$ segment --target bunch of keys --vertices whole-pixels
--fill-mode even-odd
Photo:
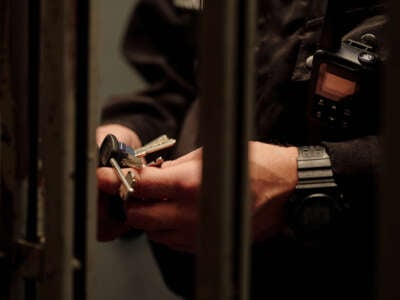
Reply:
[[[98,163],[99,167],[113,167],[122,183],[120,191],[120,197],[125,201],[134,190],[133,188],[135,181],[134,175],[129,171],[126,176],[122,172],[121,168],[131,168],[140,169],[146,166],[152,166],[159,167],[164,161],[161,156],[155,160],[147,164],[146,165],[143,159],[147,154],[153,153],[170,147],[175,144],[176,140],[170,138],[166,135],[162,135],[139,148],[134,149],[123,143],[118,141],[118,140],[114,135],[110,134],[105,137],[102,143],[99,150]]]

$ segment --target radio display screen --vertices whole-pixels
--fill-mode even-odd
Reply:
[[[350,73],[343,69],[338,72],[338,68],[334,66],[329,65],[326,63],[322,63],[320,66],[317,84],[316,89],[316,93],[325,98],[338,102],[346,98],[355,94],[357,89],[357,82]]]

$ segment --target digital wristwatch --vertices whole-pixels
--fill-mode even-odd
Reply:
[[[312,240],[319,239],[330,231],[341,215],[345,207],[342,195],[339,190],[333,175],[330,158],[323,146],[304,146],[299,148],[299,153],[297,162],[298,166],[298,182],[294,193],[286,204],[286,219],[292,234],[297,238],[304,240]]]

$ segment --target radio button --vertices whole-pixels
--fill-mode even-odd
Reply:
[[[316,112],[315,110],[314,116],[318,119],[322,119],[323,115],[323,112],[319,110],[317,110]]]
[[[350,118],[352,115],[352,111],[349,109],[344,109],[343,111],[343,115],[348,118]]]

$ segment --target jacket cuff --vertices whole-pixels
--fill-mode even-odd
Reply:
[[[381,152],[379,138],[376,136],[369,136],[361,138],[342,142],[324,142],[322,143],[326,148],[332,163],[332,168],[335,178],[339,184],[344,184],[347,182],[352,182],[367,179],[377,179],[379,173],[379,169],[381,165]]]

